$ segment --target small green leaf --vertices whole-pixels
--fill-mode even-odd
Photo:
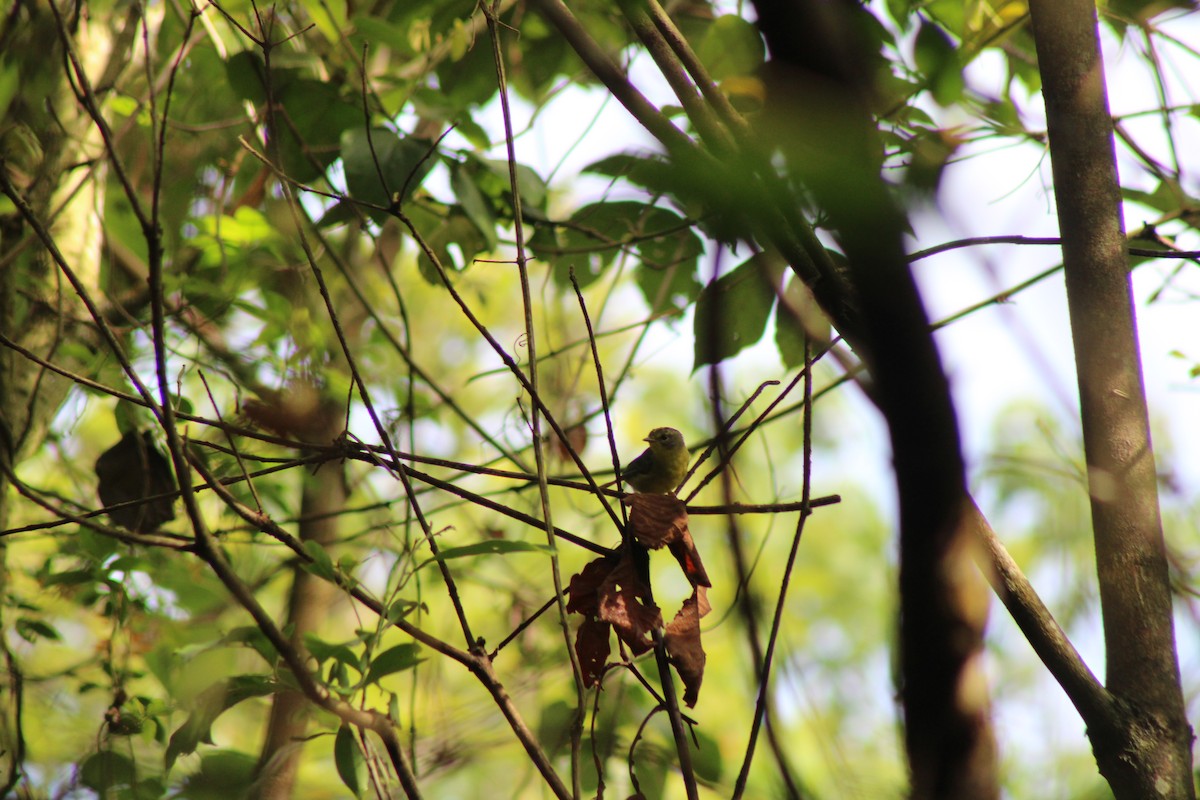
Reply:
[[[352,729],[347,724],[342,724],[335,735],[334,746],[334,755],[336,768],[339,776],[344,784],[355,797],[361,797],[366,773],[366,765]]]
[[[771,272],[764,256],[756,255],[705,287],[697,301],[694,326],[695,349],[694,370],[706,365],[719,363],[758,341],[764,333],[769,315],[776,299]]]
[[[926,22],[921,25],[916,38],[914,55],[918,69],[926,78],[930,90],[936,102],[943,106],[948,106],[957,102],[962,96],[965,86],[956,46],[947,34],[937,24]]]
[[[347,664],[357,671],[361,671],[361,660],[348,644],[329,643],[322,640],[314,634],[310,633],[304,636],[304,643],[310,654],[320,663],[331,659],[339,663]]]
[[[436,561],[445,561],[459,558],[483,555],[505,555],[514,553],[537,552],[545,553],[550,551],[548,545],[501,539],[483,541],[468,545],[444,549],[434,558],[430,558],[418,566],[418,570]]]
[[[16,620],[15,629],[17,634],[30,643],[34,643],[40,638],[56,641],[60,640],[61,636],[55,628],[40,620],[28,617],[21,617]]]
[[[312,574],[329,581],[336,582],[338,577],[335,567],[329,554],[320,543],[310,540],[303,543],[304,550],[310,557],[312,561],[303,565],[304,569]]]
[[[380,653],[372,659],[365,680],[368,684],[377,682],[382,677],[414,667],[423,660],[420,646],[413,643],[405,643],[393,647]]]

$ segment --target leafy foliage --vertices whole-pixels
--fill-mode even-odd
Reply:
[[[780,88],[754,15],[703,2],[677,4],[642,26],[657,3],[570,3],[582,39],[565,36],[551,3],[385,2],[96,7],[77,19],[19,1],[0,32],[4,342],[4,607],[7,714],[5,790],[131,797],[225,797],[246,793],[272,759],[300,758],[310,794],[385,795],[382,785],[411,780],[433,795],[540,793],[511,764],[533,758],[550,794],[569,795],[572,775],[585,792],[672,797],[681,774],[711,796],[730,796],[743,768],[749,797],[807,784],[820,795],[898,796],[905,786],[886,677],[895,573],[882,523],[859,493],[860,464],[839,472],[837,440],[858,424],[832,392],[863,367],[830,326],[843,320],[824,292],[845,277],[844,245],[827,214],[765,133],[786,120],[768,103]],[[965,161],[988,149],[1044,145],[1034,94],[1041,86],[1024,2],[890,1],[853,17],[871,44],[872,144],[891,193],[916,215]],[[1013,553],[1035,573],[1069,561],[1074,590],[1060,595],[1068,623],[1094,615],[1081,508],[1028,478],[1047,469],[1075,491],[1083,481],[1073,443],[1051,452],[1019,450],[986,478],[1000,517],[1073,529],[1066,543],[1013,535]],[[1165,121],[1166,155],[1126,130],[1125,199],[1154,217],[1137,243],[1165,253],[1196,232],[1196,196],[1173,133],[1194,107],[1145,106]],[[604,443],[611,432],[620,454],[663,420],[720,434],[684,497],[635,496],[617,506],[579,475],[615,467]],[[1106,36],[1169,43],[1167,5],[1125,1],[1106,7]],[[827,105],[803,111],[824,138],[805,155],[836,178],[844,138]],[[305,706],[287,752],[264,752],[275,703],[290,694]],[[657,713],[672,675],[650,656],[658,633],[691,715]],[[745,757],[760,697],[779,741]],[[998,442],[1041,437],[1038,425],[1009,417]],[[577,150],[558,131],[595,114]],[[774,680],[764,675],[763,650],[775,622]],[[622,100],[652,138],[627,133]],[[1180,557],[1179,584],[1194,588],[1194,570]],[[793,391],[812,375],[820,403]],[[818,486],[854,501],[816,503]],[[494,717],[512,723],[499,744]]]

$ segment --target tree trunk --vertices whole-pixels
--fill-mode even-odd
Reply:
[[[262,800],[285,800],[293,796],[296,776],[300,763],[311,707],[309,700],[299,691],[283,690],[275,695],[262,752],[253,796]],[[330,547],[337,539],[339,514],[344,508],[346,497],[344,477],[338,464],[325,464],[318,473],[307,477],[301,503],[302,520],[299,527],[299,538],[305,542],[315,542],[324,547]],[[317,632],[326,619],[331,605],[339,594],[337,586],[296,566],[289,598],[287,624],[292,630],[292,642],[300,652],[306,652],[303,640],[306,634]]]
[[[1033,0],[1030,9],[1043,83],[1070,317],[1074,341],[1106,652],[1106,686],[1116,702],[1118,727],[1085,717],[1098,765],[1117,798],[1194,798],[1190,729],[1185,714],[1175,644],[1167,559],[1158,506],[1156,479],[1120,207],[1121,199],[1094,4],[1091,0]]]

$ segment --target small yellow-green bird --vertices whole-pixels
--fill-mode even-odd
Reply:
[[[689,456],[683,435],[676,429],[668,427],[660,427],[652,430],[644,440],[649,444],[648,448],[627,465],[620,475],[637,493],[666,493],[675,490],[687,471]]]

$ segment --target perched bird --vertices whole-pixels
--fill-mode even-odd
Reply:
[[[631,485],[637,493],[665,493],[673,491],[683,479],[688,467],[689,457],[684,438],[678,430],[668,427],[660,427],[652,430],[644,440],[649,444],[648,448],[627,465],[621,474],[622,479]]]

